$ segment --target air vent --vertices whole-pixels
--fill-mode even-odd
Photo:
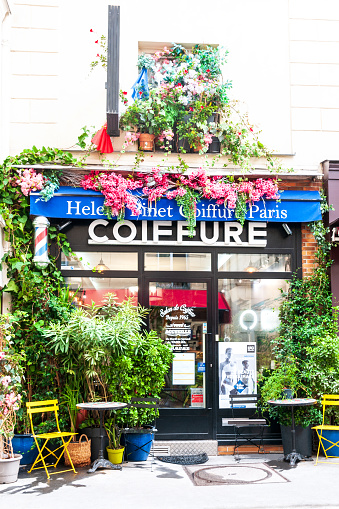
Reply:
[[[170,455],[170,446],[153,444],[152,448],[151,449],[151,454],[158,455]]]

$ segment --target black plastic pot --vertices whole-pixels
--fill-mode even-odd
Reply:
[[[312,433],[311,426],[305,428],[299,425],[295,426],[296,434],[296,450],[304,456],[308,457],[312,457]],[[280,425],[282,438],[283,447],[285,456],[289,454],[292,450],[292,446],[291,427],[287,426]]]
[[[90,440],[91,438],[91,462],[95,461],[98,457],[99,456],[100,444],[100,428],[84,428],[81,430]],[[105,458],[108,459],[106,448],[108,446],[109,442],[106,430],[104,430],[103,449]]]
[[[220,116],[218,112],[213,112],[215,113],[212,113],[210,117],[207,118],[207,123],[212,123],[210,122],[219,123]]]
[[[220,142],[218,138],[214,136],[212,136],[212,142],[209,146],[208,151],[208,153],[220,153]]]
[[[180,139],[178,138],[176,142],[176,149],[178,153],[180,153],[182,148],[183,149],[187,152],[185,153],[190,152],[190,148],[188,140],[184,138]]]

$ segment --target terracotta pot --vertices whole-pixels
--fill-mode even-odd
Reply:
[[[203,147],[202,147],[201,143],[197,143],[195,147],[192,147],[192,152],[196,153],[200,151],[200,149],[201,151]]]
[[[147,151],[153,151],[154,149],[154,142],[155,136],[154,134],[142,133],[141,132],[139,139],[139,146],[140,150]]]
[[[82,422],[86,420],[88,416],[88,412],[87,409],[79,409],[76,418],[76,426],[75,424],[76,431],[82,423]]]

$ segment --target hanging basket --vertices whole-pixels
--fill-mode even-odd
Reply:
[[[91,439],[90,441],[84,433],[80,437],[78,442],[70,442],[67,448],[70,456],[72,460],[74,466],[81,467],[88,466],[91,462]],[[67,466],[71,465],[67,454],[65,450],[64,455],[65,465]],[[81,441],[84,436],[87,441]]]

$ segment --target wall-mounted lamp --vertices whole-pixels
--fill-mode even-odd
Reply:
[[[288,225],[287,223],[282,223],[282,226],[285,231],[287,235],[292,235],[292,231]]]

